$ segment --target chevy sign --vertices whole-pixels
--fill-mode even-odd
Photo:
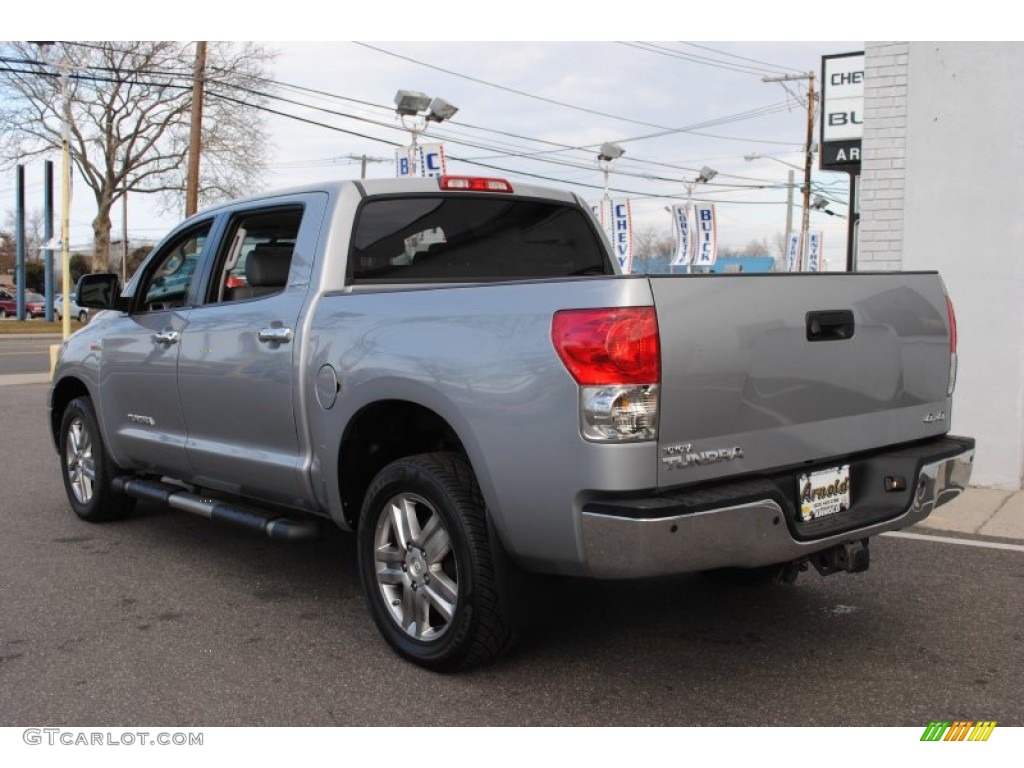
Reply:
[[[822,88],[820,169],[827,170],[855,171],[861,164],[861,144],[863,132],[864,100],[864,52],[822,56]]]

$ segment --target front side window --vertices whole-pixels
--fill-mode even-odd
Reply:
[[[147,271],[140,293],[140,301],[139,308],[144,311],[151,311],[172,309],[184,306],[191,285],[212,224],[208,223],[204,226],[186,234],[166,248],[156,258],[156,262]]]
[[[520,198],[449,196],[375,199],[363,205],[357,218],[349,271],[354,281],[379,283],[417,281],[500,280],[561,277],[595,274],[613,274],[612,267],[587,214],[574,206],[549,201]]]

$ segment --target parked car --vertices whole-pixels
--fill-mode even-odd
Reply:
[[[45,308],[45,298],[40,294],[32,292],[25,292],[25,316],[29,318],[44,317],[46,313]],[[17,302],[15,293],[0,289],[0,318],[17,317]]]
[[[83,323],[87,322],[89,314],[87,309],[80,307],[76,301],[76,293],[71,293],[69,297],[71,307],[70,316]],[[56,319],[60,322],[63,318],[63,294],[58,294],[54,300],[53,308]]]
[[[14,295],[5,289],[0,288],[0,318],[4,318],[16,315],[16,299]]]

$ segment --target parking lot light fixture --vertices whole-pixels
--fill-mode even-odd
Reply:
[[[396,112],[399,116],[405,129],[409,131],[412,137],[412,147],[417,145],[418,136],[426,131],[427,125],[431,122],[439,123],[450,119],[458,112],[458,108],[442,98],[430,96],[421,92],[406,90],[398,90],[394,99]]]
[[[598,165],[603,174],[604,184],[604,199],[609,199],[609,176],[612,162],[619,158],[625,154],[625,150],[617,144],[610,142],[606,142],[601,145],[597,159]]]

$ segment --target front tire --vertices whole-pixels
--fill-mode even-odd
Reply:
[[[365,496],[357,537],[360,573],[369,610],[381,634],[400,655],[421,666],[435,671],[451,671],[485,663],[510,647],[514,638],[502,615],[483,502],[471,468],[461,455],[448,453],[433,453],[402,458],[388,465],[375,477]]]
[[[69,502],[78,517],[91,523],[124,518],[134,505],[135,499],[113,490],[112,481],[116,473],[116,467],[105,450],[92,402],[89,397],[79,397],[70,402],[63,413],[60,432],[60,455],[63,479]]]
[[[88,316],[86,310],[79,311],[78,318],[77,318],[79,322],[84,324],[87,320]]]

